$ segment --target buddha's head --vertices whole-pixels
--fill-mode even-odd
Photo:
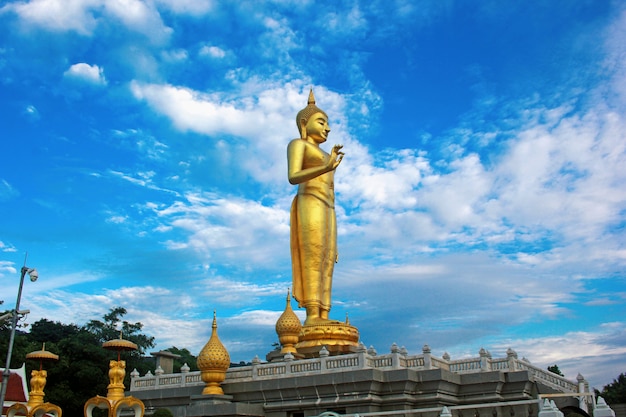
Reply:
[[[306,126],[311,116],[317,113],[321,113],[328,119],[326,113],[315,105],[315,99],[311,88],[309,95],[308,101],[308,105],[303,109],[299,111],[296,118],[296,122],[302,139],[306,139]]]

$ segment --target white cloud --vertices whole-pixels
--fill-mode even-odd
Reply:
[[[228,279],[223,277],[212,277],[201,281],[198,285],[198,292],[204,297],[211,300],[215,305],[228,306],[232,308],[237,308],[242,307],[249,308],[258,304],[263,297],[276,297],[286,293],[286,289],[282,283],[271,283],[265,284]]]
[[[205,45],[199,50],[199,54],[202,56],[207,56],[218,59],[224,58],[226,55],[226,51],[221,48],[217,46],[211,45]]]
[[[620,167],[626,162],[626,136],[623,132],[626,122],[621,116],[610,112],[597,113],[592,110],[585,114],[564,117],[553,124],[539,124],[525,126],[495,169],[498,181],[492,189],[498,199],[489,206],[491,213],[532,230],[543,229],[558,231],[566,241],[578,240],[597,241],[619,221],[620,214],[626,207],[626,175]]]
[[[424,176],[429,176],[431,169],[427,160],[420,156],[418,152],[411,150],[402,150],[375,160],[370,159],[364,163],[353,163],[349,160],[354,152],[354,144],[344,150],[347,152],[346,167],[340,166],[337,176],[347,184],[340,189],[341,193],[352,200],[350,204],[363,204],[365,212],[368,208],[381,208],[388,210],[415,208],[418,202],[414,190],[418,185],[424,181]]]
[[[119,146],[126,150],[131,150],[138,151],[141,156],[150,160],[161,161],[168,157],[169,146],[151,135],[141,130],[133,129],[128,129],[123,131],[119,130],[111,130],[111,138],[115,146]]]
[[[289,53],[292,49],[296,49],[300,47],[299,37],[296,31],[290,27],[290,21],[285,18],[277,18],[269,16],[263,16],[262,23],[266,30],[259,38],[259,51],[262,56],[269,58],[273,61],[277,61],[279,65],[293,65],[293,60]]]
[[[33,105],[28,105],[24,110],[23,114],[25,115],[27,119],[32,120],[38,120],[40,119],[40,115],[38,109]]]
[[[91,65],[84,63],[78,63],[72,65],[69,69],[65,71],[64,76],[68,78],[76,79],[95,85],[106,85],[107,83],[104,73],[103,69],[96,65]]]
[[[1,241],[0,242],[0,250],[4,252],[15,252],[17,251],[15,247],[13,245],[7,244]]]
[[[113,24],[119,20],[128,30],[145,34],[154,42],[161,43],[171,35],[171,29],[164,25],[158,11],[152,3],[135,0],[33,0],[29,2],[12,3],[2,9],[16,12],[24,23],[41,27],[45,29],[59,32],[74,31],[82,35],[91,36],[100,24]],[[106,19],[101,19],[102,15],[113,17],[114,21]]]
[[[623,109],[626,105],[626,47],[622,41],[626,35],[626,8],[622,7],[618,8],[614,22],[606,31],[605,40],[606,59],[603,63],[604,68],[610,80],[605,91],[602,91],[603,96],[608,98],[611,101],[615,100],[616,104]]]
[[[158,11],[152,3],[139,0],[107,0],[102,2],[106,12],[123,22],[127,29],[144,34],[149,37],[150,40],[156,44],[161,44],[167,40],[172,33],[172,29],[168,27],[164,24]]]
[[[249,89],[252,95],[236,99],[231,98],[226,94],[207,94],[187,88],[167,85],[131,83],[131,91],[137,99],[146,101],[155,111],[168,117],[177,128],[183,131],[191,131],[216,138],[233,136],[244,139],[243,148],[240,140],[229,140],[219,141],[221,147],[220,158],[230,154],[235,156],[236,163],[261,183],[278,183],[286,185],[286,148],[289,140],[298,135],[293,115],[306,105],[308,91],[302,91],[300,83],[287,83],[283,86],[278,86],[271,82],[260,84],[254,80],[241,86],[244,91]],[[341,97],[320,87],[327,108],[334,110],[341,105]],[[257,99],[253,100],[254,94],[258,94]]]
[[[490,176],[485,170],[477,154],[471,154],[453,161],[448,165],[449,173],[434,175],[425,178],[422,191],[417,192],[414,198],[418,201],[420,206],[424,208],[434,216],[436,222],[443,224],[447,230],[453,231],[466,226],[476,226],[487,227],[491,222],[486,218],[480,216],[480,206],[489,190],[492,181]]]
[[[251,126],[245,123],[245,119],[260,118],[264,116],[257,111],[256,115],[253,110],[243,107],[237,107],[233,104],[216,102],[214,97],[194,91],[188,88],[165,85],[148,85],[135,82],[131,85],[132,91],[136,98],[145,100],[158,111],[170,117],[176,126],[182,130],[190,130],[209,135],[223,132],[243,136],[251,135]]]
[[[209,259],[219,259],[223,263],[236,265],[243,267],[248,264],[258,267],[267,266],[278,263],[277,254],[285,255],[289,232],[287,211],[274,207],[267,207],[258,202],[239,199],[231,196],[220,196],[207,193],[203,194],[187,194],[184,201],[178,201],[166,207],[152,207],[159,219],[161,226],[159,230],[169,231],[173,228],[183,232],[183,239],[169,240],[165,244],[171,249],[191,248]],[[246,252],[246,256],[243,260],[239,254]]]
[[[107,173],[109,177],[118,178],[126,181],[132,184],[140,187],[144,187],[148,189],[162,192],[176,196],[178,196],[178,192],[165,188],[159,186],[157,181],[153,181],[153,177],[157,174],[152,171],[147,171],[143,172],[139,171],[131,174],[118,171],[109,170],[105,173]]]
[[[97,24],[97,20],[93,13],[101,7],[102,0],[33,0],[28,2],[13,3],[5,6],[5,10],[11,10],[18,14],[23,21],[30,24],[38,25],[50,30],[59,31],[75,31],[81,34],[91,34]]]
[[[187,60],[188,58],[188,52],[184,49],[178,49],[174,50],[170,50],[164,51],[161,54],[165,61],[172,62],[183,62]]]
[[[626,205],[626,172],[622,168],[626,163],[626,119],[614,112],[592,109],[573,115],[568,105],[552,109],[538,108],[524,110],[534,115],[515,132],[510,132],[511,138],[498,156],[488,156],[488,166],[474,153],[465,154],[462,148],[446,160],[433,160],[429,154],[403,150],[374,155],[358,155],[354,165],[351,160],[350,147],[346,147],[346,157],[338,169],[336,176],[339,191],[338,204],[349,209],[350,215],[341,218],[339,226],[344,233],[355,234],[371,245],[380,238],[380,245],[398,253],[430,242],[444,244],[486,245],[496,250],[509,243],[523,244],[517,258],[521,263],[542,264],[546,269],[566,264],[582,266],[585,262],[624,264],[619,242],[623,237],[618,226]],[[482,132],[473,132],[479,138]],[[595,266],[587,265],[589,271]]]
[[[324,27],[330,29],[336,36],[348,36],[352,37],[358,34],[364,35],[368,28],[369,22],[367,18],[359,7],[359,5],[353,5],[352,8],[348,9],[331,12],[325,15],[322,19],[325,23]]]
[[[0,277],[17,274],[17,270],[15,267],[13,262],[7,261],[0,261]],[[6,246],[3,242],[0,242],[0,249],[4,252],[12,252],[11,248]]]
[[[124,223],[128,220],[128,216],[114,215],[112,216],[111,216],[105,221],[112,223],[119,224]]]

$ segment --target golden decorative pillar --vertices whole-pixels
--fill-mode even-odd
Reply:
[[[319,146],[326,141],[330,132],[329,119],[326,113],[316,105],[312,89],[309,94],[307,106],[297,114],[296,121],[301,137],[291,140],[287,148],[288,166],[288,179],[291,184],[298,185],[298,191],[292,203],[290,215],[290,244],[292,263],[293,296],[298,301],[298,306],[306,308],[306,318],[296,348],[298,352],[307,356],[316,356],[324,345],[332,354],[347,353],[355,350],[358,346],[359,334],[356,327],[328,318],[331,307],[331,294],[334,265],[338,259],[334,183],[334,174],[343,159],[342,145],[334,145],[329,154]]]
[[[290,291],[288,291],[286,302],[286,308],[277,321],[275,327],[276,332],[279,338],[279,341],[281,345],[281,349],[280,353],[283,355],[289,353],[297,355],[297,351],[295,347],[299,340],[299,337],[302,327],[300,320],[293,310],[290,303],[291,296],[290,295]]]
[[[124,409],[132,409],[135,417],[141,417],[144,415],[145,407],[142,401],[134,397],[124,395],[125,388],[124,384],[125,370],[126,363],[121,358],[121,351],[132,351],[138,348],[136,344],[123,338],[120,332],[120,338],[109,341],[103,343],[103,348],[117,352],[117,360],[111,360],[109,363],[109,383],[106,397],[98,396],[90,398],[85,404],[84,409],[84,417],[91,417],[95,408],[108,410],[108,417],[118,417]]]
[[[230,366],[230,357],[228,352],[219,339],[217,332],[216,312],[214,311],[211,336],[209,340],[202,349],[199,354],[197,360],[197,364],[201,372],[201,377],[205,384],[202,395],[225,395],[220,385],[224,380],[226,376],[226,372]]]
[[[34,359],[40,361],[40,368],[31,372],[29,399],[26,404],[18,403],[13,404],[7,411],[7,417],[13,417],[17,415],[30,417],[35,416],[50,415],[56,417],[61,417],[62,411],[60,407],[54,404],[48,402],[44,403],[43,399],[45,395],[44,390],[47,379],[47,371],[43,369],[43,361],[57,361],[59,356],[50,352],[45,350],[45,343],[41,350],[28,353],[25,359]]]

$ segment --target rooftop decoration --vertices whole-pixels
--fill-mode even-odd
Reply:
[[[43,344],[42,349],[38,351],[31,352],[26,355],[26,359],[39,360],[40,365],[38,370],[33,370],[31,373],[29,399],[27,403],[15,403],[8,408],[7,413],[7,417],[21,416],[25,416],[29,417],[46,415],[56,417],[61,417],[62,411],[60,407],[51,403],[43,401],[45,395],[44,390],[47,378],[47,371],[43,369],[43,361],[57,361],[59,356],[45,349],[45,344]]]
[[[280,353],[284,355],[288,353],[297,354],[297,351],[295,347],[299,340],[299,335],[301,331],[302,327],[300,320],[291,307],[290,298],[291,300],[290,291],[288,290],[286,302],[286,307],[276,323],[275,328],[282,348]]]
[[[202,349],[199,354],[197,360],[197,364],[201,372],[202,381],[206,384],[202,392],[203,395],[225,395],[220,385],[224,380],[226,376],[226,372],[230,365],[230,357],[228,352],[219,339],[217,332],[216,312],[214,311],[211,336],[209,340]]]
[[[132,351],[138,348],[136,344],[128,340],[123,339],[121,331],[119,339],[110,340],[103,343],[103,348],[117,352],[117,360],[111,360],[109,364],[109,383],[106,397],[98,396],[90,398],[85,404],[84,409],[84,413],[85,417],[91,417],[93,413],[94,408],[98,408],[108,410],[108,417],[119,417],[123,409],[133,409],[135,417],[142,417],[145,411],[145,407],[142,401],[132,396],[124,396],[125,389],[124,385],[125,369],[126,363],[121,358],[121,351]]]

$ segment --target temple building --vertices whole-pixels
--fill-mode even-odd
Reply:
[[[174,416],[195,417],[205,416],[224,417],[309,417],[323,415],[377,416],[464,417],[551,417],[547,413],[558,412],[554,417],[566,415],[585,417],[600,417],[595,401],[587,383],[580,374],[575,382],[533,365],[527,359],[520,359],[514,350],[508,349],[506,357],[494,358],[486,349],[480,349],[476,358],[454,359],[447,355],[435,357],[427,344],[419,354],[411,354],[404,348],[392,343],[388,353],[380,354],[372,347],[359,343],[353,353],[331,352],[323,345],[314,357],[294,354],[293,340],[279,335],[283,348],[279,354],[267,355],[265,362],[256,357],[248,366],[228,367],[228,353],[217,337],[217,325],[214,317],[213,332],[209,341],[199,356],[200,371],[191,372],[184,365],[180,373],[165,373],[161,371],[141,376],[135,371],[131,373],[130,394],[144,402],[147,416],[161,408],[168,408]],[[277,325],[277,330],[294,331],[293,326]]]

